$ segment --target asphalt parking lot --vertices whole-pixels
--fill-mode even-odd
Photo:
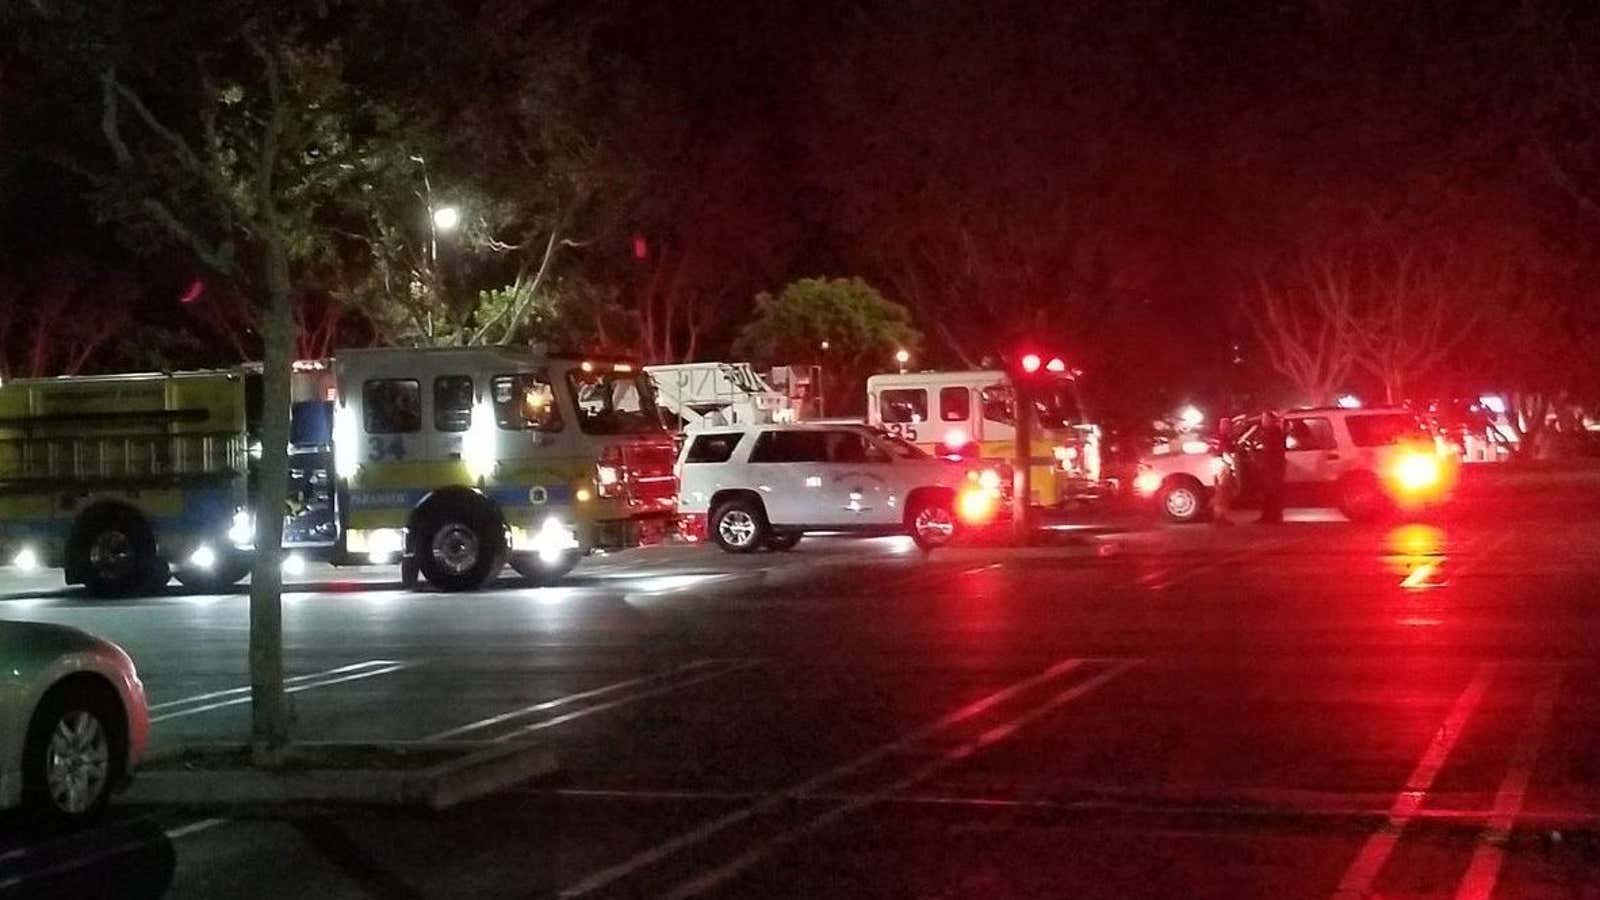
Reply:
[[[529,590],[508,582],[474,596],[403,592],[384,570],[315,570],[285,600],[286,650],[298,736],[310,740],[540,740],[558,751],[560,773],[444,813],[180,811],[122,806],[102,829],[69,838],[31,838],[21,826],[0,847],[0,891],[22,896],[323,897],[1127,897],[1600,896],[1600,737],[1596,737],[1600,488],[1566,485],[1562,502],[1471,507],[1424,525],[1356,526],[1313,510],[1284,525],[1063,531],[1045,547],[961,547],[925,556],[903,540],[806,539],[794,553],[731,557],[704,546],[641,550],[588,563],[564,586]],[[70,623],[121,642],[140,664],[154,709],[157,748],[244,735],[246,598],[187,594],[93,602],[40,579],[0,578],[0,617]]]

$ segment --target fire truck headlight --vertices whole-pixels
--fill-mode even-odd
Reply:
[[[529,542],[529,548],[535,552],[542,563],[555,564],[568,552],[579,548],[580,544],[573,529],[554,515],[545,519],[538,531],[533,535]]]
[[[600,465],[596,467],[596,480],[598,484],[603,487],[607,487],[617,484],[620,480],[620,473],[617,467],[609,465]]]
[[[248,548],[253,546],[254,532],[254,518],[248,510],[237,510],[234,515],[227,536],[230,543],[239,548]]]
[[[368,536],[368,557],[370,562],[375,565],[381,565],[393,562],[403,551],[403,535],[398,529],[376,529]]]
[[[188,565],[198,570],[209,571],[213,569],[217,562],[217,555],[214,549],[208,544],[201,544],[188,556]]]
[[[41,562],[37,553],[32,547],[23,546],[16,554],[12,561],[13,566],[22,572],[32,572],[40,568]]]

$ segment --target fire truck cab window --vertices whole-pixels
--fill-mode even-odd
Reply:
[[[966,422],[971,416],[971,392],[969,388],[961,386],[941,388],[939,396],[940,414],[942,422]]]
[[[441,432],[464,432],[470,429],[474,402],[473,380],[470,376],[453,375],[436,377],[433,387],[434,415],[434,428]]]
[[[365,382],[363,386],[363,418],[366,432],[370,434],[402,434],[419,432],[421,423],[420,383],[413,379],[373,379]]]
[[[1000,385],[992,385],[983,389],[981,396],[984,419],[998,423],[1011,424],[1015,422],[1013,396],[1010,386]]]
[[[882,391],[879,396],[879,408],[882,421],[886,423],[904,424],[928,422],[928,399],[927,390],[920,389],[899,389]]]
[[[562,420],[554,386],[543,373],[520,373],[513,375],[496,376],[491,382],[492,398],[498,426],[501,430],[553,432],[562,429]]]

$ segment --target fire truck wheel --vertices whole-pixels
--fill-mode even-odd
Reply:
[[[792,550],[802,540],[803,532],[786,530],[784,531],[776,531],[768,537],[766,545],[770,551],[784,552]]]
[[[732,553],[751,553],[764,545],[769,528],[764,509],[759,500],[749,497],[737,497],[718,506],[711,515],[710,527],[713,538],[724,551]]]
[[[493,578],[504,563],[503,528],[489,511],[450,504],[432,512],[423,519],[420,542],[417,546],[419,568],[423,577],[438,590],[452,592],[476,590]]]
[[[74,568],[83,573],[85,586],[91,595],[99,597],[125,596],[143,589],[158,589],[166,584],[166,565],[157,555],[154,538],[145,522],[137,514],[126,510],[112,509],[94,513],[81,524],[68,551],[74,558]]]
[[[578,551],[568,551],[552,562],[546,562],[536,554],[517,554],[511,557],[510,562],[513,569],[531,585],[538,586],[556,583],[570,573],[581,562],[582,554]]]
[[[180,583],[191,589],[210,592],[221,592],[237,585],[250,574],[250,564],[246,559],[228,557],[218,561],[213,569],[205,570],[189,566],[177,566],[174,573]]]

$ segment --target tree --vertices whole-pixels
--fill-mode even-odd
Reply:
[[[1303,402],[1326,406],[1345,383],[1357,362],[1357,345],[1352,328],[1359,299],[1347,258],[1326,255],[1319,258],[1294,260],[1276,274],[1260,276],[1253,296],[1245,308],[1268,363],[1292,384]]]
[[[862,278],[804,278],[787,285],[777,296],[764,292],[755,297],[755,316],[740,332],[733,348],[736,354],[767,364],[813,364],[823,366],[829,393],[828,409],[858,409],[866,375],[891,367],[899,349],[915,354],[921,346],[922,334],[912,326],[910,313],[904,306],[886,299]]]
[[[110,341],[130,324],[132,304],[138,293],[136,286],[125,277],[99,271],[95,265],[78,257],[54,260],[34,271],[0,276],[0,377],[38,377],[80,374]]]
[[[295,347],[293,306],[296,276],[325,262],[333,241],[325,218],[361,168],[363,133],[373,128],[345,81],[341,48],[325,5],[314,1],[273,4],[157,2],[126,10],[73,0],[39,1],[15,31],[32,51],[36,74],[52,83],[41,118],[72,112],[78,128],[63,129],[47,153],[81,176],[105,217],[124,223],[133,240],[177,246],[259,308],[264,362],[262,448],[256,503],[256,560],[250,590],[250,655],[253,749],[261,762],[277,761],[289,738],[288,710],[283,689],[280,556],[286,486],[291,363]],[[98,149],[80,138],[98,132]]]

